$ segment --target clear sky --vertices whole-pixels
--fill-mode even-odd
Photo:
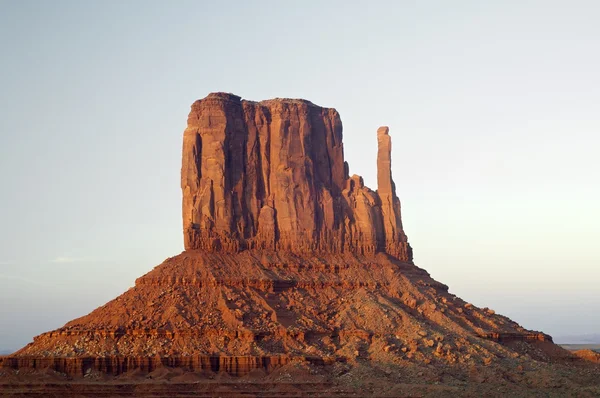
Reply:
[[[596,1],[328,1],[52,1],[0,1],[0,348],[19,348],[38,334],[85,314],[133,286],[135,279],[182,250],[179,177],[182,135],[191,103],[213,91],[232,92],[252,101],[284,96],[304,98],[339,111],[344,124],[345,152],[352,173],[362,174],[368,186],[376,188],[376,128],[388,124],[393,140],[393,174],[402,203],[404,226],[415,251],[415,263],[449,286],[450,291],[479,306],[492,308],[526,326],[555,336],[600,333],[600,172],[600,3]]]

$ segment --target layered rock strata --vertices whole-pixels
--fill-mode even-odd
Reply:
[[[511,357],[516,351],[497,342],[551,343],[551,336],[526,330],[511,320],[486,308],[478,308],[449,293],[447,286],[432,279],[426,271],[383,253],[362,256],[346,253],[305,257],[280,251],[245,251],[238,253],[208,252],[198,250],[184,252],[165,261],[147,274],[137,279],[133,288],[87,315],[69,322],[64,327],[35,337],[34,341],[10,357],[0,360],[0,366],[19,368],[36,368],[51,367],[57,371],[81,376],[91,369],[114,374],[134,369],[149,371],[161,366],[200,370],[223,371],[239,377],[258,368],[268,371],[278,366],[295,361],[305,361],[313,364],[350,363],[369,360],[399,364],[403,366],[431,363],[443,366],[453,364],[469,366],[482,364],[484,360]]]
[[[183,194],[183,223],[185,248],[234,252],[246,249],[263,249],[302,253],[322,252],[331,253],[350,252],[358,254],[385,252],[403,261],[412,262],[412,252],[402,228],[400,206],[391,174],[391,140],[386,126],[378,130],[378,191],[374,192],[365,186],[361,177],[348,175],[348,166],[344,159],[341,119],[335,109],[319,107],[306,100],[277,99],[259,102],[245,101],[231,94],[215,93],[193,103],[184,135],[181,183]]]
[[[183,221],[186,252],[168,259],[138,280],[133,288],[87,315],[67,323],[63,328],[36,336],[34,341],[9,357],[0,358],[0,368],[50,368],[73,375],[84,375],[93,370],[116,375],[136,368],[146,372],[162,366],[245,375],[257,369],[270,370],[296,361],[320,365],[342,362],[348,365],[371,361],[402,367],[428,365],[474,367],[512,358],[519,363],[535,359],[549,360],[541,351],[558,352],[549,335],[528,330],[487,308],[478,308],[449,293],[447,286],[432,279],[428,273],[412,264],[412,253],[402,226],[400,206],[391,172],[391,140],[387,126],[378,129],[377,193],[364,186],[361,176],[348,176],[348,166],[343,157],[342,128],[338,112],[301,100],[282,99],[259,102],[244,101],[235,95],[216,93],[194,103],[184,135],[181,182],[183,193]]]

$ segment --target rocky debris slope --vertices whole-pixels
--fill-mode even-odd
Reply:
[[[199,370],[227,371],[236,375],[246,374],[257,368],[269,369],[299,359],[319,364],[348,363],[375,359],[392,363],[426,363],[482,365],[508,357],[520,358],[523,347],[509,347],[507,343],[539,344],[545,342],[552,345],[550,337],[542,333],[527,331],[509,319],[486,308],[478,308],[449,293],[446,286],[432,279],[424,270],[383,253],[365,256],[345,253],[305,258],[286,252],[246,250],[238,254],[198,251],[185,252],[169,259],[136,281],[135,287],[86,316],[67,323],[63,328],[37,336],[32,343],[13,355],[13,366],[24,367],[32,357],[40,366],[56,363],[55,368],[66,373],[82,373],[91,368],[115,374],[135,368],[150,371],[161,366],[177,366]]]
[[[391,172],[391,140],[387,126],[378,129],[378,192],[365,187],[360,176],[349,177],[343,154],[341,123],[337,112],[302,100],[279,99],[256,103],[218,92],[194,103],[184,135],[182,174],[184,238],[186,250],[138,279],[134,287],[86,316],[73,320],[60,329],[37,336],[33,342],[14,354],[0,359],[0,366],[16,369],[48,367],[70,375],[84,375],[94,370],[117,375],[137,369],[148,373],[164,367],[221,372],[239,376],[300,363],[329,369],[376,366],[417,369],[422,366],[463,369],[509,362],[518,367],[538,361],[576,362],[578,358],[553,344],[549,335],[528,330],[489,309],[474,306],[449,293],[446,285],[433,280],[426,271],[412,264],[412,253],[402,227],[400,206]]]

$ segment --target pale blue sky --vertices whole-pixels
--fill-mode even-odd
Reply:
[[[38,334],[85,314],[133,286],[135,278],[182,250],[179,177],[182,134],[191,102],[214,91],[227,91],[255,101],[275,97],[301,97],[339,110],[344,124],[345,152],[352,173],[364,175],[367,185],[375,188],[376,128],[389,124],[393,141],[393,174],[403,206],[404,226],[415,251],[415,263],[449,286],[452,292],[479,306],[489,306],[526,326],[557,336],[600,332],[599,176],[600,90],[600,3],[593,1],[413,1],[365,2],[337,1],[272,2],[28,1],[0,1],[0,348],[19,348]]]

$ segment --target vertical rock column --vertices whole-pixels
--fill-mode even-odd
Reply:
[[[394,256],[406,261],[412,261],[412,255],[410,247],[407,242],[407,238],[403,231],[401,216],[401,209],[400,202],[396,194],[395,184],[392,178],[391,165],[391,138],[389,135],[389,127],[383,126],[377,130],[378,147],[377,168],[377,173],[378,187],[377,192],[381,202],[384,238],[384,251]]]

